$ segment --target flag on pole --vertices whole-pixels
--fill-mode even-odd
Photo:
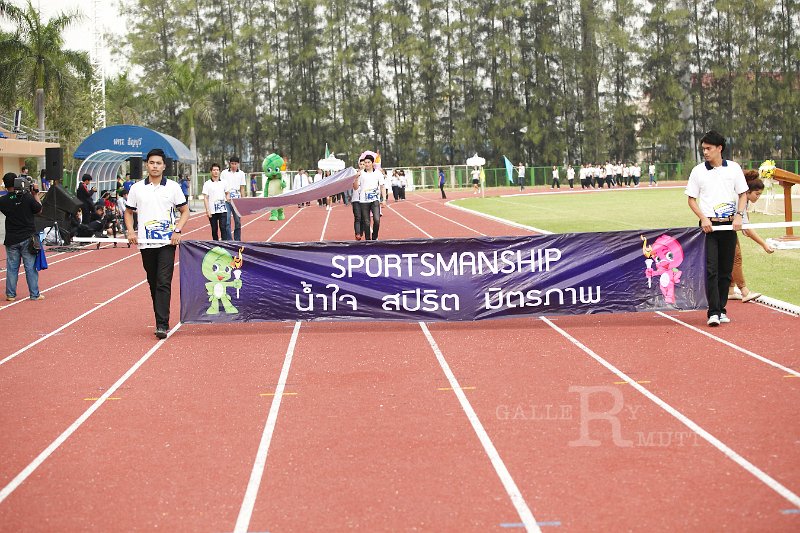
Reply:
[[[513,176],[513,165],[509,159],[505,156],[503,156],[504,161],[506,169],[507,177],[510,185],[514,183]]]
[[[326,144],[325,152],[325,156],[326,160],[330,155],[330,153],[327,142]]]

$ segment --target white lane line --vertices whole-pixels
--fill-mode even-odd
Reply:
[[[475,233],[482,236],[487,236],[487,234],[481,232],[442,215],[423,207],[418,203],[412,203],[414,206],[427,212],[459,226]]]
[[[419,324],[435,355],[451,387],[491,462],[507,493],[518,513],[526,530],[534,532],[541,531],[530,509],[516,484],[466,396],[444,357],[436,342],[425,323],[421,322]]]
[[[133,248],[134,252],[131,254],[111,263],[105,265],[94,270],[90,271],[61,283],[40,291],[42,294],[56,288],[72,282],[115,265],[132,257],[137,256],[138,249]],[[15,301],[6,305],[0,306],[0,311],[28,300],[27,297]],[[200,231],[204,227],[200,227],[185,233],[184,235],[188,235],[197,231]],[[81,255],[93,251],[92,249],[77,255]]]
[[[41,290],[40,293],[45,293],[52,290],[90,275],[115,265],[121,262],[137,256],[139,254],[133,253],[118,260],[82,274],[66,281]],[[26,297],[15,301],[1,307],[0,306],[0,311],[21,303],[30,299]]]
[[[672,321],[731,348],[750,357],[772,366],[782,371],[793,375],[800,378],[800,372],[796,371],[792,369],[753,352],[737,345],[701,329],[680,320],[657,310],[656,314]]]
[[[326,216],[324,224],[322,230],[321,235],[319,240],[322,241],[324,240],[324,235],[330,219],[332,211],[332,207],[331,209],[326,209]]]
[[[627,383],[690,429],[756,478],[796,507],[800,507],[800,497],[740,455],[728,446],[705,430],[696,423],[634,380],[545,317],[540,317],[540,319],[588,355]]]
[[[297,210],[294,215],[285,221],[285,223],[280,226],[271,236],[266,239],[267,242],[272,241],[275,236],[287,226],[288,226],[291,221],[301,212],[301,210]],[[256,219],[250,222],[251,223],[266,215],[266,213],[261,215]]]
[[[89,315],[130,292],[148,281],[145,279],[109,299],[104,302],[99,304],[49,333],[46,334],[15,352],[0,360],[0,365],[4,364],[33,347],[41,343]]]
[[[53,254],[48,257],[48,267],[71,259],[77,257],[90,253],[97,250],[87,250],[79,253],[72,253],[67,257],[53,261],[49,260],[53,257],[64,254],[65,252]],[[19,273],[19,277],[24,277],[26,272],[22,268]],[[7,277],[1,277],[0,281],[4,281]],[[1,272],[7,272],[4,268]],[[101,247],[102,249],[107,247]]]
[[[444,204],[451,208],[456,209],[500,223],[514,227],[524,229],[536,233],[547,235],[553,234],[553,232],[546,230],[518,223],[505,219],[476,211],[451,203],[453,201],[449,201]]]
[[[412,226],[418,230],[423,234],[429,238],[433,238],[433,236],[418,226],[406,217],[404,216],[396,210],[392,208],[392,212],[407,222]]]
[[[10,355],[0,360],[0,366],[47,339],[57,334],[76,322],[126,294],[148,281],[146,279],[105,301],[99,304],[70,321],[38,339]],[[137,256],[137,252],[133,254],[92,272],[102,269],[129,258]],[[50,288],[49,290],[69,282],[74,281],[90,273],[88,273]],[[186,233],[187,235],[200,230],[204,228],[197,228]],[[1,310],[14,304],[10,304],[0,308]],[[18,303],[25,300],[19,300],[13,303]],[[180,264],[176,261],[175,266]],[[45,293],[45,290],[40,291]]]
[[[273,398],[256,455],[253,467],[234,529],[234,533],[243,533],[248,531],[266,464],[268,452],[277,421],[278,414],[286,384],[300,328],[301,322],[297,321],[294,326],[277,385],[274,391]],[[301,210],[297,210],[297,212],[275,231],[266,241],[270,241],[298,215]]]
[[[247,533],[266,464],[268,452],[277,421],[278,413],[280,407],[300,328],[301,322],[297,321],[294,326],[292,334],[286,353],[278,382],[275,388],[274,395],[246,490],[234,529],[234,533]]]
[[[104,393],[77,419],[48,446],[7,485],[0,492],[0,504],[15,490],[46,460],[95,412],[138,370],[165,341],[181,327],[180,321],[168,334],[167,338],[159,341],[138,361]]]

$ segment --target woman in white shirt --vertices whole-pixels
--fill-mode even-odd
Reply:
[[[211,178],[204,183],[202,192],[204,199],[205,209],[210,223],[212,235],[212,240],[219,240],[220,234],[226,241],[227,229],[227,215],[226,202],[230,201],[230,195],[226,190],[225,182],[220,180],[220,176],[221,168],[219,164],[213,163],[210,168]]]

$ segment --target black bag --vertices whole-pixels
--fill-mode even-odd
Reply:
[[[35,232],[30,239],[29,244],[29,251],[34,255],[38,254],[41,247],[41,243],[39,234]]]

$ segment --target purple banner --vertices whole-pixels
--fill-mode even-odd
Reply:
[[[705,308],[705,237],[699,227],[658,230],[463,239],[303,243],[263,243],[184,241],[180,247],[181,322],[206,323],[238,321],[329,320],[467,321],[506,317],[627,312]]]
[[[237,198],[231,200],[234,210],[241,216],[262,213],[281,207],[315,201],[321,198],[338,194],[352,188],[356,172],[351,166],[323,179],[296,190],[270,197],[262,198]]]

